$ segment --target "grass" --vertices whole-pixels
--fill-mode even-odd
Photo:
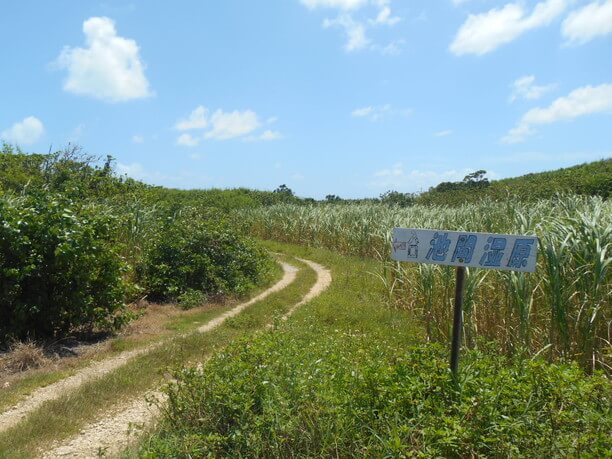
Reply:
[[[612,371],[609,350],[612,342],[610,296],[612,289],[612,202],[598,197],[564,196],[530,203],[489,199],[452,208],[420,205],[404,208],[375,204],[337,204],[309,206],[283,205],[241,211],[240,216],[259,237],[315,247],[324,247],[341,254],[368,257],[380,262],[372,267],[386,291],[387,302],[395,308],[404,309],[421,318],[430,341],[446,342],[449,337],[449,322],[451,315],[453,269],[449,267],[399,263],[390,260],[391,229],[395,227],[444,229],[456,231],[475,231],[508,234],[538,235],[540,241],[537,271],[533,273],[511,275],[498,271],[470,270],[467,281],[472,288],[469,307],[465,310],[464,333],[470,347],[476,347],[480,338],[496,341],[507,354],[526,351],[534,355],[546,348],[548,358],[559,361],[574,360],[589,372],[597,368]]]
[[[210,304],[204,307],[188,311],[182,311],[170,305],[155,305],[150,307],[156,309],[156,313],[144,318],[149,320],[138,320],[134,323],[129,325],[124,333],[110,339],[107,346],[92,355],[88,355],[83,358],[70,358],[55,362],[53,365],[34,370],[21,375],[13,375],[5,381],[10,383],[0,391],[0,410],[5,410],[22,400],[37,389],[59,381],[72,375],[96,361],[100,361],[127,351],[135,350],[167,338],[175,333],[187,333],[194,330],[200,325],[225,312],[244,298],[227,299],[224,304]],[[270,276],[270,282],[254,290],[251,294],[252,298],[279,280],[283,274],[280,265],[274,263]],[[161,311],[171,307],[177,314],[165,314]],[[145,333],[138,333],[142,327]]]
[[[550,364],[540,359],[502,356],[494,345],[463,353],[458,386],[448,370],[448,346],[424,343],[422,329],[411,312],[384,307],[387,292],[373,273],[378,263],[372,260],[338,256],[324,250],[269,243],[270,248],[307,258],[331,267],[333,280],[331,288],[272,330],[235,342],[209,360],[202,370],[188,367],[175,373],[178,383],[168,386],[169,406],[158,429],[142,440],[140,447],[125,452],[124,457],[525,457],[604,457],[611,451],[610,382],[602,375],[587,376],[576,364]]]
[[[253,332],[252,328],[237,326],[227,322],[207,334],[188,333],[204,323],[232,307],[229,305],[197,312],[192,310],[187,314],[192,320],[187,324],[183,318],[177,316],[168,324],[183,334],[169,340],[163,345],[144,355],[135,358],[122,367],[102,378],[90,382],[56,400],[47,402],[18,425],[0,434],[0,457],[33,457],[40,447],[78,432],[83,425],[94,420],[109,408],[135,396],[162,382],[172,369],[189,361],[204,359],[217,348],[226,344],[237,336]],[[299,271],[297,280],[283,291],[269,296],[264,300],[253,305],[241,314],[256,317],[250,323],[260,327],[275,314],[280,314],[287,306],[299,300],[314,280],[315,274],[310,269]],[[2,394],[8,406],[19,399],[21,394],[26,394],[38,387],[55,382],[76,372],[78,368],[35,375],[18,382],[12,389],[12,395]],[[97,355],[99,359],[115,354],[121,350],[130,350],[142,346],[143,342],[120,340],[115,353]],[[274,269],[275,283],[281,271],[279,267]],[[290,261],[295,265],[302,265],[296,261]]]

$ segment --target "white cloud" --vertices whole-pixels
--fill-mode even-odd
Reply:
[[[451,130],[444,130],[434,133],[434,136],[439,137],[445,137],[450,135],[454,132]]]
[[[355,21],[350,15],[344,14],[334,19],[325,19],[323,23],[323,28],[336,27],[340,27],[344,30],[346,37],[346,42],[344,48],[347,52],[351,52],[361,50],[368,47],[371,42],[369,38],[367,38],[365,31],[365,25],[359,21]]]
[[[394,40],[383,46],[377,45],[372,45],[370,49],[379,51],[382,55],[398,55],[401,51],[404,44],[406,40],[400,39],[398,40]]]
[[[368,3],[368,0],[300,0],[302,4],[310,9],[323,8],[334,8],[348,11],[349,10],[355,10],[360,8],[364,6]]]
[[[535,126],[544,125],[555,123],[561,121],[567,121],[586,115],[598,113],[612,112],[612,84],[603,84],[598,86],[586,86],[576,89],[566,96],[558,98],[549,106],[545,108],[534,108],[525,113],[517,125],[508,132],[508,134],[501,139],[503,143],[516,143],[524,141],[527,137],[535,133]]]
[[[260,123],[256,113],[250,110],[240,111],[225,112],[218,110],[213,113],[210,122],[213,128],[205,133],[205,138],[220,140],[225,140],[244,136],[249,134],[256,130],[260,127]]]
[[[14,123],[11,127],[5,130],[0,133],[0,138],[10,143],[13,143],[21,145],[30,145],[36,143],[41,138],[45,131],[43,123],[37,118],[33,116],[29,116],[19,122]]]
[[[402,20],[399,16],[392,16],[390,7],[385,5],[380,10],[376,18],[371,22],[376,25],[385,25],[392,26],[396,24]]]
[[[548,85],[535,85],[535,76],[531,75],[527,75],[519,78],[514,81],[511,86],[512,92],[509,98],[510,103],[518,99],[534,100],[538,99],[551,90],[555,89],[556,85],[552,84]]]
[[[310,9],[324,8],[338,10],[338,15],[335,19],[325,18],[322,24],[324,28],[338,28],[342,29],[346,37],[344,48],[348,53],[367,49],[390,55],[399,53],[401,40],[395,40],[385,47],[374,43],[368,36],[367,31],[378,26],[392,26],[401,21],[401,17],[393,15],[390,5],[391,0],[301,0],[301,3]],[[375,11],[374,18],[370,15]],[[360,12],[365,9],[365,13]]]
[[[492,9],[487,12],[475,15],[470,14],[459,30],[450,46],[450,51],[456,55],[474,54],[483,55],[492,51],[499,47],[516,39],[527,31],[548,25],[566,9],[569,0],[544,0],[535,6],[531,14],[527,13],[521,3],[509,3],[501,8]]]
[[[267,141],[277,140],[282,138],[282,136],[279,131],[266,130],[259,136],[260,140]]]
[[[364,107],[355,109],[351,112],[351,116],[356,117],[366,117],[370,115],[374,110],[375,109],[371,106],[366,106],[368,107]]]
[[[83,22],[83,30],[86,40],[86,48],[77,48],[65,47],[56,61],[60,68],[68,69],[68,76],[64,83],[64,90],[75,94],[88,96],[112,102],[117,102],[148,97],[152,95],[148,80],[144,74],[144,65],[141,60],[137,43],[131,39],[124,38],[118,35],[113,21],[106,17],[93,17]]]
[[[203,131],[203,139],[226,140],[240,138],[246,141],[267,141],[281,139],[282,135],[279,131],[268,129],[261,132],[255,132],[263,126],[277,123],[277,117],[267,118],[263,124],[256,113],[250,110],[226,112],[218,108],[211,116],[208,109],[201,105],[195,108],[188,117],[180,120],[175,125],[175,129],[180,131],[195,130]],[[182,133],[177,140],[177,144],[191,147],[199,144],[200,138],[188,133]]]
[[[602,1],[595,1],[577,10],[571,12],[562,24],[562,34],[570,44],[583,44],[596,38],[612,33],[612,0]]]
[[[141,135],[140,135],[137,134],[132,136],[132,143],[136,144],[140,144],[144,143],[144,137]]]
[[[244,141],[249,142],[268,141],[272,141],[282,139],[283,137],[281,133],[277,131],[270,130],[266,130],[258,135],[252,135],[244,137]]]
[[[188,133],[183,133],[178,137],[176,141],[177,145],[189,147],[194,147],[198,145],[200,141],[199,138],[195,137]]]
[[[175,126],[175,129],[182,131],[198,129],[205,129],[208,125],[208,110],[201,105],[196,107],[187,118],[178,121]]]
[[[393,116],[397,115],[406,117],[412,115],[412,110],[408,109],[393,109],[390,104],[387,104],[379,106],[367,106],[354,109],[351,113],[351,116],[357,118],[366,118],[373,122],[378,121],[388,116]]]
[[[384,189],[394,188],[402,190],[422,191],[443,181],[457,181],[461,180],[472,170],[467,168],[460,171],[454,170],[449,170],[440,172],[434,171],[430,171],[414,170],[406,171],[402,162],[398,162],[389,168],[378,171],[374,173],[374,178],[369,184],[375,188]]]

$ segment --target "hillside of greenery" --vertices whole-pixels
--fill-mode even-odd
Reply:
[[[271,261],[267,255],[232,223],[226,213],[231,209],[257,206],[296,199],[286,193],[261,192],[243,189],[227,191],[216,190],[187,192],[150,186],[114,173],[110,156],[104,162],[85,154],[76,146],[48,154],[25,154],[5,144],[0,152],[0,344],[16,338],[44,339],[61,337],[69,334],[116,330],[133,317],[126,304],[141,298],[157,301],[176,301],[186,295],[203,299],[209,296],[242,295],[267,279]]]
[[[499,200],[514,199],[529,201],[553,197],[557,194],[571,194],[607,197],[612,196],[612,158],[546,172],[526,174],[518,177],[489,181],[483,175],[469,174],[462,182],[444,182],[432,188],[428,191],[416,197],[415,201],[420,204],[451,205],[459,205],[463,203],[475,202],[484,198]],[[476,171],[485,173],[487,171]]]

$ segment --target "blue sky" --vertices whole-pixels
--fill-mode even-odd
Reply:
[[[389,189],[414,192],[448,180],[459,180],[469,171],[485,168],[493,179],[552,169],[612,156],[612,0],[546,0],[536,1],[452,0],[422,1],[398,0],[268,0],[88,2],[61,0],[51,2],[22,0],[2,4],[0,18],[3,65],[0,74],[0,138],[29,152],[44,152],[77,142],[91,154],[115,156],[118,171],[150,183],[183,188],[236,187],[271,189],[285,183],[301,196],[323,197],[329,193],[349,197],[376,196]]]

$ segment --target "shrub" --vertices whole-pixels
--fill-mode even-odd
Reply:
[[[125,285],[122,279],[124,264],[114,248],[111,237],[115,219],[92,206],[78,206],[69,200],[56,195],[33,194],[23,198],[12,199],[4,197],[0,198],[0,322],[0,338],[5,340],[7,336],[45,338],[67,333],[77,328],[109,330],[119,326],[127,317],[123,302]]]
[[[178,302],[181,308],[186,310],[194,308],[203,305],[207,300],[207,296],[202,292],[198,290],[188,289],[178,297]]]
[[[202,369],[183,370],[177,374],[179,384],[168,387],[169,407],[161,431],[145,445],[144,457],[360,457],[602,457],[610,450],[609,383],[602,375],[587,377],[577,365],[548,364],[540,360],[509,359],[492,353],[468,352],[463,359],[460,386],[456,386],[448,369],[447,353],[442,347],[429,344],[402,349],[357,333],[349,334],[338,330],[320,335],[314,330],[308,340],[296,338],[294,329],[280,333],[266,333],[253,342],[239,342],[214,358]]]
[[[263,279],[269,271],[269,259],[261,249],[234,229],[218,214],[202,214],[189,211],[185,211],[184,215],[169,219],[151,239],[144,250],[143,259],[138,269],[140,281],[152,300],[173,300],[189,290],[196,290],[208,295],[244,294]]]

